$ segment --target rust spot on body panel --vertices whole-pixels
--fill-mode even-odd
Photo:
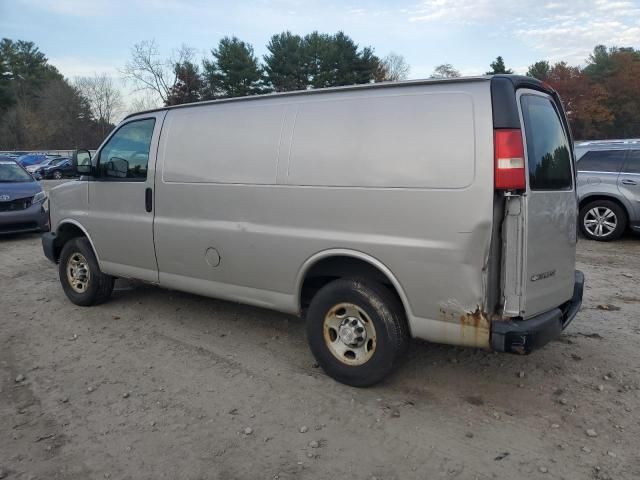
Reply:
[[[468,346],[480,348],[489,348],[490,344],[490,321],[485,312],[484,313],[478,305],[474,311],[469,311],[460,305],[455,299],[451,299],[441,305],[439,311],[440,320],[452,324],[459,324],[459,329],[450,343],[464,346]]]
[[[459,315],[459,319],[461,327],[461,335],[466,345],[471,339],[471,344],[476,347],[487,348],[489,347],[490,337],[490,323],[486,315],[478,307],[475,311]]]

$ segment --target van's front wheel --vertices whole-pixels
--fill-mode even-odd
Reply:
[[[59,263],[59,278],[64,291],[68,298],[76,305],[85,306],[95,305],[106,301],[111,295],[114,285],[114,278],[101,272],[90,242],[85,237],[78,237],[70,240],[65,244],[61,252]]]
[[[310,347],[318,363],[329,376],[343,383],[358,387],[370,386],[380,381],[388,374],[407,347],[409,340],[408,330],[402,307],[392,293],[382,285],[357,279],[338,279],[326,285],[313,297],[307,313],[307,334]]]

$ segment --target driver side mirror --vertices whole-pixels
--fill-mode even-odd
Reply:
[[[92,175],[93,172],[91,158],[91,153],[87,150],[81,149],[75,151],[72,158],[72,164],[77,174],[82,175]]]

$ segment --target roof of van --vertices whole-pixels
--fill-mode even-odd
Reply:
[[[183,104],[172,106],[166,106],[148,110],[132,113],[126,116],[125,119],[142,114],[146,113],[190,107],[230,102],[247,101],[269,98],[306,95],[315,95],[328,92],[359,90],[385,88],[403,86],[411,86],[450,83],[462,83],[488,81],[499,78],[505,78],[511,81],[515,87],[529,87],[552,92],[553,91],[549,86],[534,78],[518,75],[500,75],[493,75],[439,79],[423,79],[363,84],[284,92],[279,92],[239,97],[217,99]]]

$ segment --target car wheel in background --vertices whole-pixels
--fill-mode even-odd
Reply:
[[[84,306],[94,305],[105,302],[111,295],[114,284],[114,277],[101,272],[91,245],[86,237],[77,237],[68,241],[64,246],[60,255],[59,268],[59,276],[64,292],[71,301],[77,305]]]
[[[59,180],[63,178],[62,172],[61,172],[57,170],[53,172],[53,178],[57,180]]]
[[[408,347],[409,335],[403,308],[401,304],[387,288],[379,283],[358,279],[339,279],[329,283],[319,290],[313,298],[307,312],[307,334],[310,347],[318,363],[328,375],[340,382],[357,387],[365,387],[377,383],[390,373],[393,367]]]
[[[580,209],[579,218],[580,229],[586,238],[598,241],[611,241],[619,238],[625,232],[627,221],[627,215],[623,208],[615,202],[607,200],[596,200],[585,205]]]

